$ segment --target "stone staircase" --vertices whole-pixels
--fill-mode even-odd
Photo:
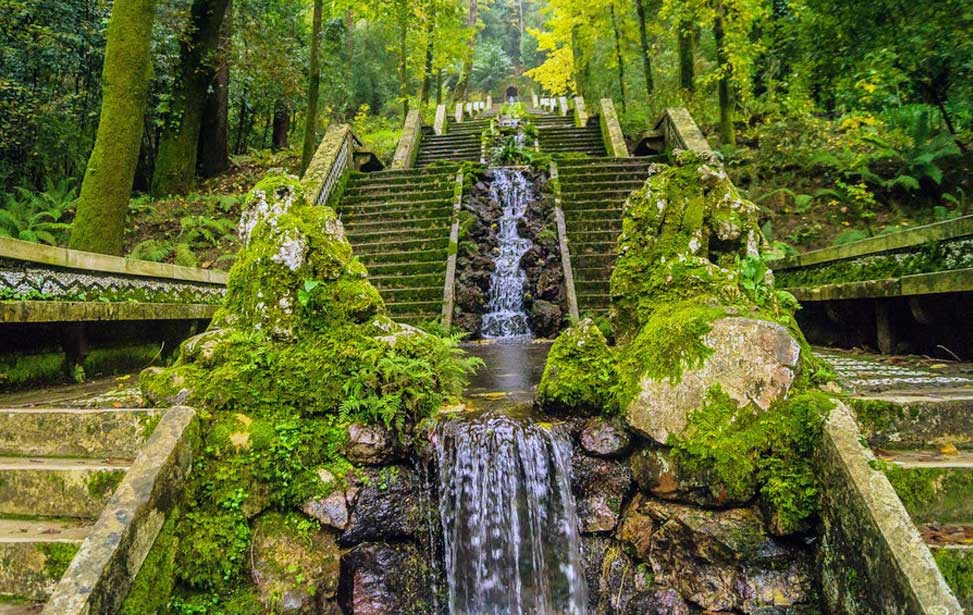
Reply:
[[[370,281],[377,287],[394,319],[411,324],[416,324],[441,318],[456,174],[456,165],[438,165],[428,169],[415,169],[352,174],[337,208],[356,254],[368,269]]]
[[[610,279],[615,260],[617,238],[621,231],[624,202],[633,191],[642,187],[648,176],[648,166],[655,158],[597,158],[576,160],[559,160],[557,164],[561,190],[561,206],[564,212],[573,274],[579,310],[582,315],[601,316],[606,314],[610,305]]]
[[[598,119],[592,116],[585,127],[575,127],[572,116],[547,115],[533,116],[531,120],[538,129],[538,143],[541,151],[553,154],[563,154],[578,153],[593,157],[603,157],[607,155]]]
[[[478,162],[481,158],[481,140],[482,132],[488,127],[491,120],[487,118],[481,118],[457,124],[449,122],[446,134],[436,136],[429,127],[424,130],[418,154],[415,163],[415,168],[422,168],[440,161],[452,161],[456,162],[471,161]]]
[[[852,402],[862,433],[933,554],[944,576],[965,609],[973,613],[973,420],[973,377],[930,369],[927,365],[898,364],[876,356],[831,352],[819,353],[833,365],[847,387],[855,392]]]
[[[25,408],[0,409],[0,615],[38,613],[118,485],[162,415],[159,409],[77,408]]]

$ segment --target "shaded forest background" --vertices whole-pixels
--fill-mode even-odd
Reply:
[[[311,0],[171,0],[155,3],[148,98],[123,253],[190,265],[229,266],[240,197],[269,167],[296,172],[330,121],[350,121],[369,147],[387,160],[394,149],[405,109],[419,106],[430,119],[436,104],[500,94],[509,82],[543,93],[615,98],[628,139],[635,140],[667,106],[687,105],[724,158],[736,182],[764,207],[764,231],[783,250],[802,250],[973,212],[970,159],[973,140],[973,6],[968,1],[734,0],[383,0],[371,3]],[[3,0],[0,29],[0,235],[60,245],[68,241],[79,189],[98,129],[106,35],[113,4],[107,0]],[[203,115],[198,136],[179,130],[188,114],[187,101]],[[315,7],[320,10],[319,63],[311,62]],[[306,131],[312,98],[319,112]],[[198,85],[201,66],[209,77]],[[223,14],[214,24],[202,17]],[[321,81],[314,95],[314,73]]]

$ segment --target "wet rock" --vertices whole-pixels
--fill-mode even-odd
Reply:
[[[376,543],[360,544],[348,552],[342,560],[341,586],[339,593],[339,601],[345,613],[357,615],[433,615],[433,599],[428,567],[415,546],[407,543],[392,544]]]
[[[756,613],[767,607],[781,608],[813,604],[816,600],[813,571],[808,552],[799,545],[777,542],[766,533],[760,513],[752,508],[711,511],[641,497],[636,499],[626,512],[624,537],[640,556],[646,555],[657,583],[675,589],[689,602],[709,611],[741,610],[746,613]],[[638,516],[650,517],[654,529],[648,538],[634,529],[649,523]]]
[[[746,505],[753,497],[754,491],[745,492],[734,498],[712,472],[690,472],[679,463],[668,447],[642,449],[629,458],[629,465],[640,491],[667,500],[710,508],[721,508]]]
[[[336,594],[339,580],[340,552],[333,536],[326,531],[310,529],[301,523],[308,523],[297,515],[286,515],[278,513],[267,513],[256,520],[253,529],[252,558],[252,577],[261,602],[269,611],[285,614],[316,615],[320,598],[333,598]]]
[[[348,428],[348,440],[345,451],[346,457],[354,463],[359,463],[369,465],[378,465],[391,461],[394,455],[392,436],[384,427],[372,425],[352,424]]]
[[[560,306],[548,301],[535,299],[532,303],[528,317],[529,326],[534,336],[540,338],[550,338],[555,336],[560,329],[561,323],[563,319],[563,313]]]
[[[575,495],[580,528],[582,532],[595,533],[612,531],[617,525],[623,504],[631,491],[632,483],[631,472],[627,466],[619,461],[590,457],[576,450],[572,458],[572,489]]]
[[[580,442],[585,451],[593,455],[604,457],[618,457],[625,454],[631,442],[630,436],[623,426],[600,417],[596,417],[587,420],[584,424],[580,436]]]
[[[184,340],[179,347],[180,358],[187,362],[196,362],[203,366],[209,366],[213,364],[219,350],[226,345],[226,341],[230,331],[226,329],[213,328]]]
[[[581,544],[582,566],[588,591],[588,611],[593,614],[600,600],[601,592],[600,585],[603,563],[608,550],[618,546],[619,542],[607,536],[586,535],[581,537]]]
[[[338,482],[330,471],[322,468],[318,470],[318,475],[322,485],[323,491],[332,490],[326,497],[312,498],[306,502],[302,508],[303,512],[310,517],[317,519],[321,524],[340,530],[346,529],[349,521],[349,514],[346,491],[338,486]]]
[[[595,611],[595,615],[688,615],[691,611],[690,606],[675,589],[659,586],[656,582],[650,568],[644,564],[634,562],[617,546],[608,549],[603,560],[599,590],[599,601]]]
[[[718,384],[727,395],[742,406],[753,404],[758,410],[766,410],[777,400],[785,396],[795,376],[794,372],[800,356],[800,347],[784,327],[775,323],[739,317],[729,317],[714,321],[711,331],[704,337],[704,342],[713,352],[699,369],[686,371],[679,383],[673,384],[668,378],[656,379],[643,376],[639,394],[627,409],[626,418],[631,427],[665,445],[671,435],[681,435],[687,426],[689,414],[703,406],[708,390]]]
[[[398,540],[416,535],[418,526],[424,519],[421,504],[421,483],[413,470],[405,466],[389,466],[384,468],[366,470],[355,497],[347,528],[340,538],[341,546],[348,546],[368,541]]]

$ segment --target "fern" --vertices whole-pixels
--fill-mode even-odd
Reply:
[[[173,252],[174,248],[171,242],[155,239],[151,239],[140,242],[129,252],[129,258],[154,262],[162,262]]]

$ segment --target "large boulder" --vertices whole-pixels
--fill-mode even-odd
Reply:
[[[599,583],[599,599],[595,611],[596,615],[690,615],[690,606],[676,590],[659,585],[648,567],[644,564],[636,563],[617,546],[608,549],[602,561],[602,567]]]
[[[316,519],[323,525],[339,530],[344,530],[348,527],[349,519],[349,510],[348,501],[355,489],[345,490],[334,475],[328,470],[324,468],[318,468],[317,473],[320,484],[321,492],[327,494],[321,497],[312,497],[303,505],[302,510],[308,516]]]
[[[594,415],[612,411],[616,407],[612,389],[615,382],[615,363],[605,337],[591,319],[585,319],[561,333],[551,347],[537,391],[538,402],[549,412],[582,415]]]
[[[596,417],[587,420],[584,424],[580,433],[580,444],[587,453],[602,457],[618,457],[624,455],[627,451],[631,442],[631,438],[625,428],[616,421],[611,421],[600,417]]]
[[[350,424],[348,428],[348,440],[345,450],[345,455],[351,462],[369,465],[379,465],[384,464],[392,460],[394,454],[392,437],[390,431],[381,426],[377,425]]]
[[[631,456],[628,461],[638,488],[642,493],[667,500],[710,508],[724,508],[730,506],[741,506],[747,504],[755,494],[754,486],[750,485],[739,493],[732,493],[714,472],[703,469],[690,470],[684,466],[668,447],[657,447],[642,449]]]
[[[623,504],[631,491],[632,483],[631,472],[627,466],[619,461],[592,457],[576,451],[572,458],[572,489],[575,495],[580,529],[586,533],[600,533],[614,530],[618,522]]]
[[[415,546],[408,543],[391,544],[379,543],[365,543],[357,546],[348,552],[342,560],[342,577],[339,595],[339,601],[345,613],[357,615],[433,615],[432,585],[428,565]]]
[[[426,518],[421,502],[421,483],[413,470],[405,466],[390,466],[379,469],[370,469],[365,472],[356,496],[347,528],[340,538],[341,546],[349,546],[368,541],[390,541],[413,537]]]
[[[300,615],[317,615],[320,598],[331,598],[335,596],[338,586],[340,569],[340,551],[331,533],[317,529],[316,524],[294,514],[267,513],[256,520],[253,530],[252,557],[252,576],[260,600],[269,612]]]
[[[626,410],[627,423],[635,430],[664,444],[673,436],[681,436],[688,425],[690,414],[704,406],[709,391],[717,385],[742,408],[750,404],[764,412],[778,400],[786,396],[793,381],[800,356],[800,346],[783,326],[768,321],[737,317],[725,317],[715,321],[701,342],[712,351],[699,368],[685,371],[680,379],[643,377],[640,382],[640,390]]]

